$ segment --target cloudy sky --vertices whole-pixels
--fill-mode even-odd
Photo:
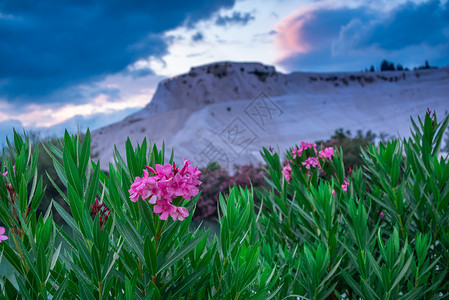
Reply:
[[[11,127],[32,129],[50,133],[59,133],[65,127],[97,128],[120,119],[140,109],[150,101],[158,82],[163,78],[186,72],[193,66],[222,60],[245,61],[257,61],[275,66],[281,72],[302,71],[360,71],[372,65],[378,66],[384,58],[411,68],[424,64],[426,58],[432,65],[449,66],[449,1],[425,0],[404,1],[400,0],[321,0],[310,1],[288,0],[252,0],[140,1],[99,0],[95,1],[65,0],[0,0],[0,143]]]

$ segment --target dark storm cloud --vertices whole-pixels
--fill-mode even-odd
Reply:
[[[218,16],[215,22],[216,25],[221,26],[225,26],[237,24],[238,25],[245,25],[250,21],[255,19],[255,18],[252,14],[248,12],[246,13],[239,12],[235,12],[230,16]]]
[[[289,69],[341,71],[360,70],[372,64],[377,64],[384,58],[395,60],[397,63],[408,64],[412,67],[418,65],[422,65],[425,59],[429,59],[433,64],[442,65],[449,64],[449,10],[449,2],[443,6],[439,1],[430,1],[419,4],[408,2],[398,6],[388,13],[377,11],[365,6],[354,9],[344,7],[335,9],[316,8],[304,12],[292,18],[284,20],[283,35],[290,37],[296,37],[296,47],[307,45],[306,51],[291,52],[286,56],[279,60],[280,64]],[[280,46],[287,44],[280,39]]]
[[[419,5],[411,2],[402,5],[395,9],[386,17],[376,21],[366,24],[355,22],[347,25],[341,33],[340,40],[351,40],[351,36],[357,35],[357,39],[352,46],[358,48],[368,47],[375,45],[384,50],[399,50],[411,46],[425,44],[432,47],[436,47],[447,44],[449,40],[449,4],[447,4],[442,8],[439,1],[430,1]]]
[[[25,100],[32,98],[41,102],[51,101],[52,97],[46,97],[52,92],[79,84],[83,84],[102,79],[105,75],[123,71],[129,64],[152,55],[159,57],[166,53],[168,41],[163,38],[164,32],[182,25],[193,24],[198,20],[210,18],[212,14],[222,8],[231,8],[234,4],[234,0],[210,1],[206,0],[196,1],[77,1],[73,0],[45,1],[8,0],[0,2],[0,82],[5,82],[0,88],[0,95],[10,100]]]

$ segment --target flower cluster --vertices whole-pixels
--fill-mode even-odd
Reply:
[[[324,149],[319,151],[319,157],[325,159],[329,159],[330,161],[334,155],[334,149],[332,147],[328,147]]]
[[[300,146],[292,150],[292,155],[293,159],[302,159],[301,163],[305,168],[309,170],[312,168],[316,168],[321,169],[322,167],[320,163],[320,159],[323,160],[331,160],[334,155],[334,149],[331,147],[329,147],[322,149],[318,152],[316,143],[305,142],[301,142]],[[291,180],[291,167],[290,163],[294,162],[290,162],[283,168],[283,175],[289,183]],[[313,151],[306,151],[310,149]],[[302,157],[304,153],[304,158]]]
[[[191,167],[189,159],[184,159],[184,166],[180,169],[176,167],[175,163],[162,165],[158,164],[153,168],[149,166],[145,166],[146,170],[143,170],[143,177],[136,177],[129,190],[131,201],[136,202],[140,197],[143,200],[148,200],[150,204],[154,204],[153,212],[159,215],[160,220],[167,220],[169,215],[175,220],[183,220],[190,215],[186,208],[173,205],[173,200],[179,197],[189,200],[198,194],[199,190],[196,186],[202,183],[197,179],[201,173],[197,167]],[[151,172],[153,175],[149,176]]]
[[[108,206],[104,205],[104,203],[99,203],[98,199],[96,199],[95,202],[95,204],[91,204],[91,212],[94,217],[99,213],[100,213],[100,224],[102,230],[104,224],[107,220],[111,212]]]
[[[309,157],[301,164],[303,165],[307,168],[305,169],[310,169],[312,167],[317,168],[321,168],[318,157]]]
[[[313,149],[316,155],[317,151],[317,148],[316,150],[317,145],[313,143],[305,142],[301,142],[301,146],[298,148],[293,149],[292,154],[293,154],[293,158],[296,159],[297,157],[301,157],[304,150],[311,149]]]
[[[286,177],[287,182],[290,182],[292,179],[291,171],[292,171],[290,164],[288,164],[283,168],[283,172],[285,179]]]

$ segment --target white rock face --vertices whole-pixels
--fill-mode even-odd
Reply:
[[[339,128],[352,131],[361,130],[405,137],[410,135],[410,116],[424,115],[427,107],[436,111],[440,118],[449,110],[449,67],[435,70],[345,73],[302,73],[282,74],[275,71],[274,67],[256,63],[221,62],[192,68],[189,73],[160,82],[152,101],[143,109],[119,122],[92,132],[92,153],[97,155],[104,169],[112,159],[114,144],[124,156],[125,142],[128,136],[134,144],[139,143],[146,137],[159,146],[165,141],[167,153],[173,148],[176,162],[182,163],[184,157],[191,159],[193,164],[204,166],[213,161],[230,169],[234,164],[255,163],[262,161],[258,151],[270,146],[283,152],[301,141],[314,141],[328,138]]]

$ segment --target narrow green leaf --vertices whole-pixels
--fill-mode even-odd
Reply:
[[[170,255],[170,256],[165,259],[164,263],[160,268],[156,274],[160,274],[163,272],[179,260],[183,258],[187,255],[187,253],[194,249],[196,245],[202,238],[204,237],[200,235],[186,243],[183,247]]]

